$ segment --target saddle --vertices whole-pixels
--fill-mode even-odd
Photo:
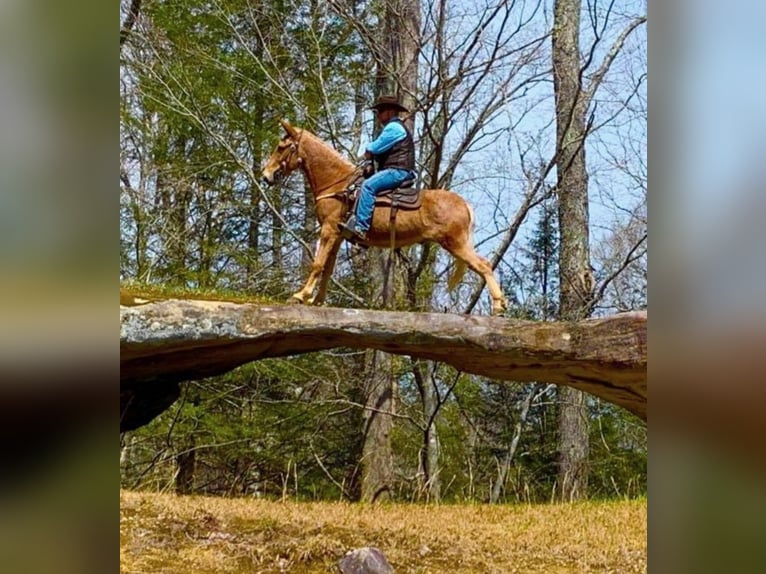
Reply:
[[[397,188],[383,191],[376,196],[375,207],[387,207],[406,210],[415,210],[420,208],[421,204],[421,192],[420,188],[414,186],[415,178],[406,180]],[[352,186],[349,194],[350,202],[353,206],[357,200],[358,186]]]
[[[421,204],[421,197],[420,188],[414,186],[415,178],[406,180],[397,188],[384,191],[377,195],[375,205],[383,207],[395,207],[399,209],[412,210],[418,209]]]

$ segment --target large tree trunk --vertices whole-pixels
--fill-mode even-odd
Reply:
[[[389,94],[397,95],[402,104],[413,113],[404,122],[410,130],[414,129],[414,112],[417,102],[417,77],[421,19],[419,2],[412,0],[389,0],[385,6],[383,25],[381,29],[381,50],[378,59],[378,71],[376,81],[376,89],[378,95]]]
[[[127,14],[121,26],[120,33],[120,50],[122,46],[128,38],[140,14],[142,0],[131,0],[130,6],[127,12]]]
[[[417,83],[421,20],[420,4],[413,0],[399,0],[390,3],[387,9],[386,23],[391,29],[388,35],[390,39],[389,52],[391,60],[395,63],[392,91],[397,94],[401,103],[413,113],[404,118],[408,129],[415,133],[415,113],[417,105]],[[436,423],[441,405],[433,380],[435,366],[432,361],[421,361],[420,365],[421,369],[414,365],[413,371],[419,387],[425,424],[420,461],[423,481],[421,485],[427,500],[438,502],[441,497],[441,480],[439,468],[440,444]],[[420,252],[421,260],[416,269],[408,269],[408,302],[411,310],[423,309],[423,302],[417,300],[415,296],[417,280],[425,273],[430,273],[433,262],[429,265],[422,264],[429,260],[429,249],[424,245]],[[409,255],[414,254],[415,250],[409,249]]]
[[[385,5],[379,39],[375,56],[377,68],[375,80],[376,95],[397,94],[405,106],[413,111],[415,103],[420,26],[420,4],[414,0],[392,0]],[[372,362],[372,369],[368,378],[371,382],[366,403],[365,439],[363,452],[362,499],[367,501],[380,500],[389,497],[393,486],[393,456],[390,434],[393,423],[391,416],[378,411],[392,412],[393,408],[393,381],[391,377],[393,358],[387,354],[374,352]],[[393,301],[393,277],[383,278],[386,272],[393,274],[393,269],[383,270],[379,284],[385,286],[382,296],[385,305]],[[374,255],[372,267],[386,269],[382,259],[390,254],[381,252]],[[411,117],[407,122],[409,129],[413,130],[414,124]]]
[[[585,400],[585,393],[568,387],[560,387],[558,393],[559,409],[559,449],[558,462],[559,466],[558,481],[558,493],[562,501],[573,501],[587,497],[588,477],[589,425]]]
[[[593,287],[593,281],[590,268],[588,206],[588,185],[585,157],[586,117],[587,103],[581,87],[579,34],[580,28],[580,0],[556,0],[552,48],[557,128],[557,160],[560,245],[559,260],[560,294],[560,320],[574,321],[584,318]],[[587,409],[584,395],[579,391],[563,387],[559,392],[559,465],[558,492],[561,500],[574,500],[587,495],[588,426]]]
[[[393,487],[393,452],[391,446],[391,432],[393,420],[389,413],[393,410],[393,390],[391,373],[392,355],[372,350],[371,354],[371,363],[367,369],[368,377],[365,393],[367,399],[364,417],[364,440],[362,456],[362,474],[361,497],[364,502],[379,502],[390,500]]]
[[[646,312],[637,312],[573,323],[524,321],[440,313],[389,312],[301,306],[242,304],[220,301],[172,300],[145,304],[134,300],[130,293],[120,293],[120,432],[141,427],[170,406],[179,396],[179,382],[219,375],[253,361],[342,347],[371,349],[448,363],[458,370],[503,381],[532,382],[540,381],[575,387],[625,408],[645,421],[647,417],[646,358]]]

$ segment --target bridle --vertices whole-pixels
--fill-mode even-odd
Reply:
[[[315,191],[315,202],[334,197],[338,197],[344,200],[348,195],[348,188],[350,184],[343,190],[339,192],[335,192],[322,196],[321,193],[345,181],[351,180],[352,184],[358,179],[362,169],[360,166],[357,166],[351,174],[342,177],[335,181]],[[287,173],[288,162],[292,158],[292,154],[297,154],[300,147],[301,140],[303,136],[303,131],[301,131],[297,138],[290,138],[293,140],[290,145],[290,153],[279,162],[280,170],[282,174]],[[304,161],[302,157],[298,156],[297,161],[299,167],[302,166]]]
[[[290,146],[290,155],[281,160],[279,165],[282,173],[287,173],[287,168],[288,160],[292,154],[297,154],[300,146],[301,140],[303,136],[303,131],[301,131],[298,137],[294,139],[291,137],[293,140]],[[297,161],[297,162],[300,167],[303,163],[303,159],[298,154]]]

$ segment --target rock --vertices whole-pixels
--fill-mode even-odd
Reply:
[[[338,566],[342,574],[393,574],[394,570],[380,550],[374,547],[363,547],[347,553],[345,557],[340,560]]]
[[[440,313],[393,312],[323,307],[242,304],[212,301],[168,300],[136,306],[121,306],[120,368],[121,386],[121,432],[145,424],[173,402],[177,383],[222,374],[246,362],[341,347],[368,348],[448,363],[462,371],[503,381],[540,382],[568,385],[618,405],[646,420],[647,406],[647,313],[629,313],[571,323],[527,321]]]

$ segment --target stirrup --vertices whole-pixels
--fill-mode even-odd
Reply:
[[[341,234],[342,237],[348,241],[354,244],[362,244],[367,241],[366,234],[359,231],[355,229],[344,228]]]
[[[366,233],[361,232],[353,228],[346,225],[339,224],[340,234],[342,238],[354,244],[362,244],[367,241]]]
[[[355,231],[356,221],[356,217],[353,213],[346,222],[338,224],[338,228],[343,238],[348,240],[358,233]]]

